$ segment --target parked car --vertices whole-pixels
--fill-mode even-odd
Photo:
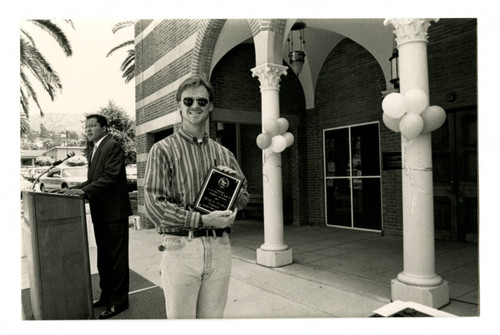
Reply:
[[[137,165],[135,164],[130,164],[126,166],[126,172],[127,176],[128,190],[129,192],[136,191],[137,189]]]
[[[21,173],[27,180],[30,176],[30,167],[21,167]]]
[[[32,182],[35,181],[37,177],[49,168],[49,166],[44,166],[46,167],[34,167],[29,169],[27,179]]]
[[[30,182],[21,172],[20,177],[20,182],[21,198],[22,200],[22,191],[27,190],[32,190],[32,186],[33,186],[32,182]]]
[[[57,167],[49,171],[46,175],[41,177],[39,181],[40,191],[43,192],[50,190],[56,190],[75,186],[87,180],[87,166],[83,166],[73,167],[68,166],[66,167]]]

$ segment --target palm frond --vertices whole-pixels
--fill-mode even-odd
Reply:
[[[72,20],[66,19],[68,20],[64,20],[65,22],[69,24],[72,28],[76,30],[76,29]]]
[[[135,61],[135,54],[134,50],[129,50],[128,53],[128,55],[122,63],[121,68],[122,71],[127,68],[132,64],[132,66]]]
[[[135,78],[135,66],[133,65],[129,67],[124,71],[123,72],[122,76],[125,80],[125,83],[127,83],[131,81],[131,80]]]
[[[135,21],[129,20],[125,21],[122,21],[118,23],[112,28],[112,32],[115,33],[119,30],[123,28],[128,27],[135,24]]]
[[[33,23],[51,35],[56,41],[63,50],[67,56],[72,56],[72,48],[70,43],[63,31],[55,24],[49,20],[28,20]]]
[[[135,78],[135,49],[133,48],[127,51],[128,55],[122,63],[120,69],[122,72],[122,76],[127,84],[129,82]],[[107,57],[111,56],[116,50],[129,46],[135,46],[135,41],[132,39],[124,42],[113,48],[108,52]],[[114,34],[119,30],[123,28],[128,27],[135,24],[135,21],[129,21],[123,21],[116,24],[112,30]]]
[[[108,53],[106,57],[107,57],[111,56],[113,52],[126,46],[133,45],[134,45],[134,40],[129,40],[111,49]]]
[[[31,72],[40,82],[45,91],[48,93],[52,100],[54,100],[56,94],[62,87],[59,76],[53,69],[36,47],[28,43],[21,38],[21,68],[28,68]]]
[[[28,112],[29,114],[29,102],[28,98],[22,89],[21,87],[20,92],[20,101],[21,107],[24,113],[27,115]]]
[[[25,133],[30,127],[29,122],[25,113],[21,109],[20,116],[20,128],[21,134]]]
[[[28,30],[21,28],[20,41],[20,103],[22,111],[27,118],[29,117],[30,101],[34,101],[42,117],[44,114],[39,102],[36,92],[29,79],[36,79],[53,101],[56,95],[62,88],[61,80],[56,72],[38,49],[35,43],[35,39],[31,35]],[[64,33],[56,24],[49,20],[26,20],[30,23],[48,33],[59,45],[67,56],[72,56],[72,49],[69,41]],[[64,20],[68,23],[74,28],[73,24],[71,20]]]
[[[128,51],[128,55],[122,63],[121,68],[122,73],[122,77],[125,78],[125,83],[127,83],[131,81],[135,76],[135,50],[132,49]]]
[[[21,33],[30,41],[28,42],[32,44],[31,45],[35,46],[35,41],[30,34],[26,30],[22,29],[21,28]]]
[[[34,101],[38,108],[41,116],[45,116],[44,115],[43,111],[39,103],[38,98],[36,92],[33,88],[29,80],[23,71],[21,71],[21,78],[22,84],[21,91],[22,105],[26,107],[27,108],[23,108],[23,109],[25,113],[29,118],[29,100],[30,98]],[[24,91],[23,89],[24,86]]]

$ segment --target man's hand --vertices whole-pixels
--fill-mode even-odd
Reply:
[[[62,194],[72,196],[80,196],[85,194],[83,190],[79,189],[62,189],[60,190],[59,190],[55,193]]]
[[[217,169],[223,172],[231,175],[235,175],[235,176],[237,175],[237,171],[234,170],[228,167],[222,165],[218,165],[220,166],[217,166]]]
[[[202,215],[202,222],[204,227],[211,228],[224,228],[232,226],[236,217],[237,209],[233,211],[229,210],[223,211],[215,211],[205,215]]]

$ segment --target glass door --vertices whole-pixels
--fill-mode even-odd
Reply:
[[[366,124],[325,130],[323,136],[324,143],[325,181],[325,213],[327,225],[381,231],[382,227],[381,194],[379,128],[379,123]]]
[[[433,186],[434,204],[434,225],[436,238],[452,240],[463,242],[478,243],[478,167],[477,152],[478,148],[477,125],[477,109],[472,107],[447,112],[447,119],[444,125],[432,133]]]

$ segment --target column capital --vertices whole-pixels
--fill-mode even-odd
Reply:
[[[281,79],[280,80],[281,75],[287,75],[287,67],[285,66],[270,63],[266,63],[251,69],[252,73],[252,77],[257,76],[261,84],[260,87],[261,91],[264,90],[279,90],[280,86],[279,84]]]
[[[396,41],[398,46],[405,43],[417,41],[426,42],[428,41],[428,36],[427,31],[432,21],[437,22],[440,20],[436,18],[431,19],[419,18],[415,18],[411,19],[407,18],[389,18],[384,20],[384,25],[387,26],[391,24],[395,27],[394,32],[396,36]]]

